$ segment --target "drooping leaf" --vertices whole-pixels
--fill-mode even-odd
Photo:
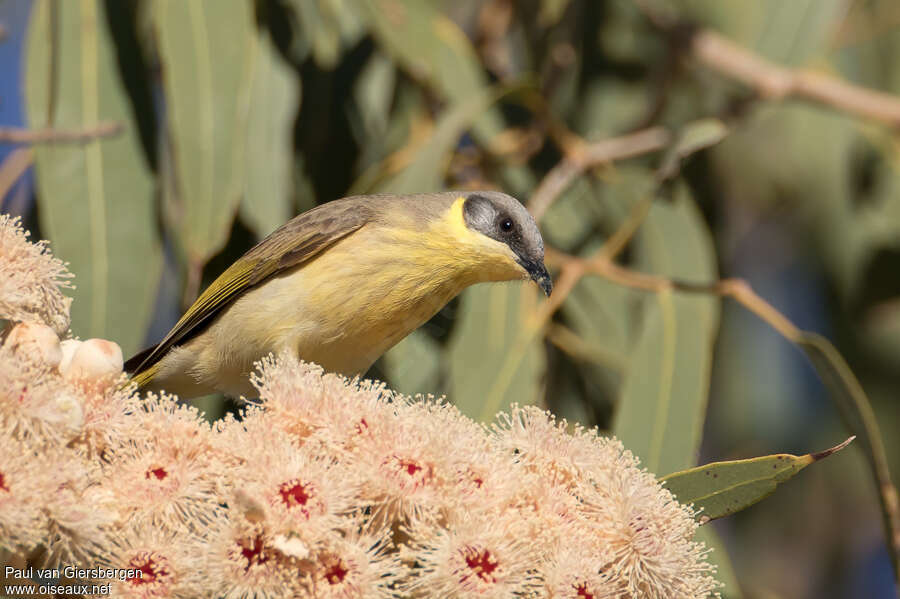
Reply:
[[[679,173],[682,161],[693,153],[712,146],[723,140],[728,133],[728,128],[721,120],[714,118],[705,118],[690,122],[679,131],[674,142],[667,150],[658,171],[658,177],[662,180],[668,180]]]
[[[290,4],[294,9],[302,34],[305,47],[311,49],[313,57],[319,67],[325,70],[332,70],[339,61],[342,48],[351,44],[361,35],[365,22],[365,12],[349,0],[292,0]]]
[[[699,447],[707,403],[713,346],[718,326],[719,308],[717,298],[685,295],[664,291],[647,299],[642,330],[631,358],[613,423],[613,432],[650,470],[660,475],[694,465]],[[655,201],[635,240],[636,268],[659,275],[695,282],[709,282],[717,278],[712,241],[699,212],[684,185],[678,185],[671,203]]]
[[[382,362],[388,376],[391,388],[408,395],[435,393],[438,387],[441,368],[441,350],[439,344],[421,330],[415,330],[387,352],[383,357]]]
[[[172,156],[172,186],[167,186],[165,196],[167,218],[192,269],[197,270],[226,243],[245,183],[246,146],[244,142],[249,113],[253,56],[253,26],[252,3],[241,0],[199,0],[188,2],[177,0],[153,0],[153,20],[163,75],[162,86],[166,104],[167,129]]]
[[[293,70],[279,55],[267,33],[255,35],[251,50],[253,57],[250,109],[246,133],[247,162],[246,189],[240,204],[240,216],[260,238],[267,235],[292,216],[293,125],[300,99],[300,80]]]
[[[462,294],[457,321],[448,349],[450,398],[466,415],[484,422],[492,419],[498,411],[506,409],[514,402],[525,405],[535,403],[540,393],[540,384],[545,368],[545,358],[541,337],[531,324],[539,292],[534,284],[523,282],[513,282],[502,284],[485,284],[473,286]]]
[[[102,1],[63,2],[35,1],[28,36],[26,86],[28,120],[31,127],[88,130],[105,121],[125,124],[125,132],[113,138],[95,139],[80,145],[47,145],[35,147],[36,179],[40,197],[42,226],[53,243],[54,254],[68,262],[77,282],[72,310],[72,330],[77,336],[112,338],[128,353],[139,348],[151,315],[162,257],[153,206],[155,191],[153,175],[141,148],[137,124],[132,120],[128,97],[118,70],[115,51],[106,22],[104,5]]]
[[[787,481],[808,465],[831,455],[847,446],[856,437],[851,437],[842,443],[825,451],[799,456],[788,454],[777,454],[749,459],[713,463],[670,474],[661,479],[680,503],[693,505],[698,511],[698,517],[702,522],[727,516],[756,503],[774,492],[778,484]]]
[[[898,503],[897,488],[891,479],[891,474],[884,442],[877,418],[869,399],[855,375],[837,349],[825,338],[817,334],[804,331],[794,340],[810,359],[851,431],[860,438],[878,493],[885,533],[889,540],[888,547],[896,574],[900,569],[900,507]]]
[[[349,116],[353,119],[355,134],[362,153],[359,162],[362,168],[366,168],[386,156],[388,145],[388,134],[391,124],[391,110],[397,83],[397,72],[393,61],[383,52],[375,51],[355,82],[353,94],[357,110],[350,112]]]
[[[437,4],[418,0],[357,0],[368,12],[371,30],[376,39],[412,76],[433,88],[442,98],[451,103],[465,101],[481,91],[487,82],[482,68],[470,41],[455,23],[440,11]],[[474,133],[483,142],[488,143],[502,128],[500,115],[493,111],[488,111],[476,121]]]
[[[576,240],[581,246],[558,244],[559,234],[567,229],[581,232],[597,227],[602,223],[612,231],[619,228],[635,205],[652,197],[656,184],[653,172],[647,168],[624,167],[615,169],[605,180],[583,196],[583,200],[577,203],[567,193],[550,208],[542,221],[542,227],[553,246],[567,249],[575,246],[583,257],[588,258],[596,254],[605,240],[598,239],[586,244],[579,240],[570,238],[573,245]],[[585,343],[600,355],[608,355],[619,370],[627,363],[637,331],[634,326],[634,314],[637,303],[644,295],[598,277],[586,277],[579,281],[562,306],[562,312]],[[564,216],[559,213],[567,209],[569,213]]]
[[[503,94],[508,92],[510,88],[502,87],[483,88],[476,94],[452,106],[441,114],[432,134],[422,147],[416,149],[415,156],[411,163],[397,175],[380,184],[377,190],[399,193],[431,191],[443,188],[444,175],[454,148],[465,131],[472,126],[474,121]]]

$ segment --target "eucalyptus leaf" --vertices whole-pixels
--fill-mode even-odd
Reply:
[[[241,196],[245,190],[245,168],[247,157],[245,134],[248,125],[254,57],[253,4],[242,0],[153,0],[153,20],[163,75],[162,84],[166,105],[167,128],[172,154],[172,185],[166,187],[165,201],[167,218],[193,271],[197,270],[226,243]]]
[[[300,80],[293,70],[279,55],[267,33],[261,33],[254,37],[251,51],[254,57],[252,71],[250,109],[246,133],[247,162],[246,189],[240,204],[241,219],[260,237],[267,235],[290,218],[293,213],[292,197],[293,137],[293,126],[300,100]]]
[[[486,422],[515,402],[524,405],[534,404],[538,400],[546,362],[542,339],[530,321],[538,301],[538,288],[530,283],[511,282],[503,284],[482,284],[471,287],[462,294],[456,325],[447,350],[447,361],[449,368],[450,399],[468,416]]]
[[[385,369],[391,388],[407,395],[434,393],[438,387],[441,369],[441,346],[422,330],[415,330],[395,346],[386,352],[382,358],[382,364]]]
[[[705,522],[732,514],[753,505],[774,492],[777,486],[795,476],[800,470],[845,448],[856,437],[851,437],[841,444],[820,452],[798,456],[790,454],[776,454],[751,459],[717,462],[670,474],[660,479],[681,503],[693,505],[701,522]]]
[[[728,133],[728,128],[721,120],[714,118],[705,118],[690,122],[679,131],[673,144],[669,147],[664,155],[663,160],[658,170],[658,179],[667,181],[679,173],[682,161],[695,152],[715,145],[722,141]]]
[[[706,410],[714,341],[718,328],[719,306],[716,298],[678,294],[665,290],[647,299],[642,330],[631,357],[613,424],[613,432],[654,473],[663,474],[694,465],[699,447]],[[712,241],[698,210],[684,185],[678,185],[671,203],[659,202],[652,204],[648,215],[635,240],[636,265],[639,269],[663,276],[704,283],[717,279]]]
[[[340,58],[341,38],[340,23],[331,10],[329,4],[323,0],[292,0],[291,5],[295,11],[304,37],[307,44],[312,50],[312,54],[317,64],[326,71],[334,68]]]
[[[114,339],[129,354],[141,344],[151,316],[162,258],[154,211],[155,182],[140,143],[137,124],[132,120],[129,100],[118,69],[115,50],[106,21],[103,1],[59,2],[40,0],[34,2],[27,43],[26,99],[29,125],[34,128],[50,127],[88,131],[102,122],[124,123],[125,131],[116,137],[91,140],[79,145],[43,145],[35,148],[36,180],[41,203],[41,226],[51,240],[55,254],[67,262],[76,279],[71,327],[76,336]],[[56,28],[51,27],[51,11],[55,11]]]
[[[486,77],[471,43],[462,30],[449,18],[440,11],[436,3],[413,0],[357,0],[360,6],[367,9],[371,30],[377,42],[401,64],[412,76],[433,88],[442,98],[451,103],[463,102],[475,95],[488,83]],[[483,143],[488,143],[502,128],[502,121],[497,111],[488,111],[477,120],[474,132]]]
[[[444,175],[452,153],[462,135],[484,111],[510,88],[491,87],[482,89],[476,94],[462,102],[452,106],[441,114],[433,133],[424,146],[418,149],[411,164],[396,176],[378,186],[378,190],[399,193],[431,191],[443,188]]]
[[[391,110],[397,83],[397,72],[393,61],[384,53],[376,51],[368,61],[356,81],[353,91],[353,95],[356,111],[348,111],[362,153],[359,162],[363,168],[367,168],[385,156],[387,149],[387,136],[391,122]]]

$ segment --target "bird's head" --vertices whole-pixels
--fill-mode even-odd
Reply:
[[[506,194],[490,191],[478,191],[462,194],[454,206],[461,211],[461,218],[468,231],[475,234],[480,251],[493,258],[498,276],[504,278],[532,278],[549,297],[552,289],[551,278],[544,264],[544,244],[535,220],[518,200]]]

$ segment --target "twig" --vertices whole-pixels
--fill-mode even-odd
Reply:
[[[34,130],[8,127],[0,127],[0,143],[23,144],[64,143],[83,143],[94,139],[113,136],[121,133],[124,129],[124,124],[117,122],[106,122],[87,129],[67,129],[47,128]]]
[[[900,98],[894,95],[854,85],[836,77],[806,69],[791,69],[769,61],[731,41],[722,35],[709,30],[699,30],[691,36],[690,53],[701,64],[750,86],[764,98],[778,100],[794,97],[814,101],[853,114],[885,123],[893,127],[900,126]]]
[[[607,367],[621,373],[625,371],[627,366],[625,359],[620,355],[596,346],[585,341],[573,330],[561,324],[551,322],[546,329],[546,338],[562,351],[574,358]]]
[[[575,179],[589,169],[597,165],[637,156],[662,149],[671,141],[672,136],[668,129],[661,127],[651,127],[636,132],[591,143],[575,144],[575,149],[549,171],[533,194],[528,204],[528,208],[536,220],[540,221],[550,206],[572,183]]]

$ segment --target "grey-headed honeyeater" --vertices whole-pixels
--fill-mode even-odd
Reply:
[[[230,395],[256,395],[248,379],[255,361],[268,354],[289,350],[305,361],[318,363],[327,371],[351,375],[362,373],[382,354],[430,318],[467,286],[481,282],[531,278],[549,295],[552,283],[545,266],[543,241],[533,218],[517,200],[500,192],[481,192],[356,196],[333,201],[298,215],[252,248],[223,273],[201,295],[159,344],[135,355],[125,365],[141,388],[161,389],[189,397],[220,391]]]

